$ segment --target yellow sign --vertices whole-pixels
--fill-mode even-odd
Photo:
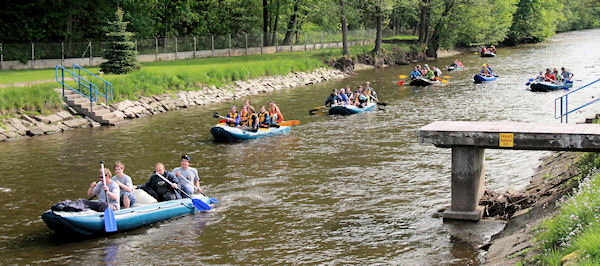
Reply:
[[[499,140],[499,147],[513,147],[514,145],[514,134],[512,133],[500,133]]]

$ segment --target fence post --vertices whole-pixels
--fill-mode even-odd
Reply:
[[[177,60],[178,47],[177,44],[177,38],[178,37],[174,36],[175,44],[175,59]]]
[[[61,41],[61,66],[64,66],[64,43],[65,42]]]
[[[321,49],[325,48],[324,47],[323,36],[323,32],[321,32]]]
[[[261,39],[261,48],[260,46],[261,50],[261,54],[263,54],[264,40],[264,34],[265,33],[261,34],[260,41]]]
[[[196,36],[193,36],[193,40],[194,44],[193,42],[194,47],[193,50],[194,48],[193,56],[194,60],[196,57],[197,45],[197,41]]]
[[[313,50],[316,50],[316,40],[315,33],[313,33]]]
[[[138,51],[138,48],[137,39],[134,39],[134,48],[137,54]]]
[[[228,34],[228,56],[231,56],[231,34]]]
[[[155,61],[158,61],[158,39],[159,38],[155,37]]]
[[[91,41],[88,41],[88,45],[90,49],[90,66],[93,66],[93,61],[92,46]]]
[[[35,67],[35,59],[34,54],[35,56],[34,49],[34,44],[32,41],[31,46],[31,56],[32,60],[31,67],[33,70]]]
[[[276,49],[275,53],[279,52],[278,51],[278,37],[276,31],[275,33],[275,45]]]
[[[304,42],[304,46],[306,52],[307,50],[307,36],[306,32],[304,32],[305,41]]]
[[[3,47],[1,42],[0,44],[0,69],[4,69],[3,54]]]
[[[290,39],[290,52],[293,52],[293,42],[294,36],[293,38],[293,34],[292,32]]]

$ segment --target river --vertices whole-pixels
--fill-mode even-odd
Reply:
[[[466,66],[465,71],[443,73],[451,76],[447,85],[421,88],[396,85],[399,74],[408,74],[412,66],[399,66],[359,72],[344,80],[329,81],[312,86],[294,88],[248,98],[255,107],[273,100],[278,103],[287,119],[298,119],[303,123],[285,135],[240,143],[214,143],[208,129],[216,122],[210,115],[215,111],[225,113],[232,104],[240,105],[245,99],[185,109],[135,120],[120,127],[79,129],[63,133],[0,144],[0,205],[0,264],[50,263],[55,264],[284,264],[311,263],[354,264],[460,264],[481,262],[484,254],[477,248],[502,226],[495,222],[465,223],[443,223],[440,218],[432,218],[432,212],[450,203],[450,150],[417,143],[417,129],[433,121],[447,120],[497,121],[501,120],[559,122],[553,118],[554,99],[565,92],[531,93],[524,84],[537,72],[548,67],[565,67],[575,74],[576,88],[600,77],[599,29],[558,34],[545,43],[499,48],[497,58],[482,58],[473,54],[456,55]],[[192,167],[198,167],[202,186],[209,196],[218,198],[221,202],[210,212],[185,216],[128,232],[80,241],[70,241],[48,229],[39,216],[58,200],[84,198],[90,182],[96,181],[99,160],[105,160],[110,168],[115,160],[122,160],[135,185],[144,183],[152,172],[154,163],[163,161],[169,170],[179,165],[179,159],[184,153],[191,156]],[[486,187],[502,192],[509,188],[525,188],[541,157],[550,152],[486,150]],[[307,110],[320,105],[331,89],[348,85],[354,88],[369,80],[387,106],[365,114],[342,117],[323,114],[309,115]],[[484,63],[490,63],[500,79],[486,84],[473,84],[473,76]],[[600,105],[593,105],[569,117],[571,124],[600,111]],[[569,99],[573,107],[596,96],[597,86]],[[427,63],[442,66],[451,64],[452,57]]]

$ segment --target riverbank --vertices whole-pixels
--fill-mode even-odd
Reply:
[[[508,198],[487,202],[511,207],[518,209],[513,211],[504,229],[492,237],[489,244],[482,246],[487,251],[485,263],[489,265],[544,264],[556,265],[577,263],[582,259],[593,264],[598,262],[600,246],[595,245],[582,247],[582,242],[590,241],[597,242],[598,233],[594,234],[600,227],[597,216],[598,203],[597,196],[589,196],[584,193],[596,193],[590,189],[599,179],[596,173],[600,162],[596,153],[559,152],[541,159],[542,162],[529,184],[524,190],[516,194],[510,193]],[[596,123],[597,118],[586,119],[586,123]],[[513,205],[511,199],[520,198],[519,202]],[[581,236],[585,240],[578,240]]]
[[[404,46],[386,45],[382,57],[377,60],[368,55],[368,46],[352,47],[351,57],[333,57],[334,49],[318,52],[312,51],[306,52],[259,56],[240,57],[237,64],[232,58],[215,59],[187,60],[175,62],[152,63],[147,65],[145,72],[133,73],[129,76],[110,75],[103,77],[114,83],[116,101],[109,102],[110,109],[118,116],[125,119],[133,119],[183,108],[220,102],[261,93],[266,93],[282,89],[314,84],[324,81],[344,78],[356,71],[396,64],[406,64],[423,58],[423,53],[416,49],[408,49]],[[46,83],[23,88],[11,87],[1,89],[5,96],[0,108],[4,118],[0,124],[0,141],[8,141],[41,135],[47,135],[83,127],[96,127],[100,125],[69,107],[60,99],[61,91],[53,92],[56,83]],[[309,53],[313,56],[309,59],[293,60],[294,56]],[[40,91],[32,95],[23,94],[30,91]],[[267,57],[275,61],[271,62],[264,62]],[[210,63],[221,62],[216,67]],[[42,95],[42,99],[38,100],[37,95]],[[197,66],[190,70],[190,65]]]

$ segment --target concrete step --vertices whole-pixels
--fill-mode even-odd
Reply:
[[[114,126],[120,124],[122,124],[124,120],[121,116],[117,116],[115,112],[103,105],[96,103],[92,103],[90,108],[90,100],[87,98],[72,90],[65,88],[65,100],[70,107],[74,109],[80,114],[82,114],[99,123],[105,125],[110,125]],[[62,96],[62,88],[58,88],[54,90]]]

